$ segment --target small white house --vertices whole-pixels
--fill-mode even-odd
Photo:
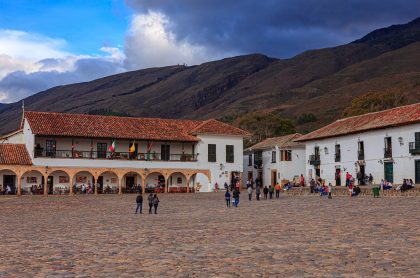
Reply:
[[[372,174],[375,183],[379,183],[383,179],[399,184],[406,178],[410,179],[420,184],[420,103],[392,109],[341,119],[301,137],[297,141],[306,143],[306,175],[313,178],[320,177],[328,183],[330,182],[334,185],[345,185],[345,178],[348,171],[360,184],[364,184],[366,176]]]
[[[278,182],[281,183],[286,180],[290,181],[299,176],[305,173],[305,162],[306,158],[305,153],[305,147],[304,143],[294,141],[303,135],[297,133],[279,137],[268,138],[244,150],[244,167],[244,186],[247,180],[260,181],[262,186],[274,185]]]

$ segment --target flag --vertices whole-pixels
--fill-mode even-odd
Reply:
[[[152,144],[150,141],[148,144],[148,151],[150,152],[152,148]]]
[[[110,152],[113,153],[115,152],[115,140],[113,140],[109,149]]]
[[[129,152],[132,153],[134,153],[136,149],[135,148],[135,144],[134,141],[129,149]]]

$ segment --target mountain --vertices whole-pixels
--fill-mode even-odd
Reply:
[[[233,118],[252,111],[270,112],[293,119],[310,112],[316,116],[317,121],[296,126],[299,131],[306,131],[330,122],[340,117],[342,110],[356,97],[373,90],[396,88],[406,95],[410,102],[420,102],[420,54],[420,18],[406,24],[396,25],[373,31],[360,39],[345,45],[329,48],[307,51],[289,59],[276,59],[260,54],[233,57],[189,67],[181,65],[147,69],[123,73],[87,82],[55,87],[26,98],[25,105],[27,110],[78,113],[85,113],[104,110],[136,116],[203,119],[211,117],[218,118],[225,116]],[[0,134],[16,129],[21,117],[21,103],[0,105]]]

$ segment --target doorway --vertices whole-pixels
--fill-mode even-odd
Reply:
[[[99,185],[98,188],[98,193],[103,193],[103,176],[99,176],[97,180],[97,184]]]
[[[415,160],[415,182],[416,184],[420,184],[420,160]]]
[[[393,183],[393,162],[384,162],[384,177],[386,181]]]
[[[338,168],[336,168],[335,173],[335,178],[336,186],[341,186],[341,170],[338,166]]]
[[[53,194],[54,192],[54,180],[53,176],[48,176],[47,180],[47,184],[48,194]]]
[[[315,166],[315,173],[316,179],[320,178],[320,166],[318,165],[319,166]]]
[[[5,187],[10,186],[11,190],[11,194],[15,194],[16,190],[16,175],[3,175],[3,184]]]
[[[277,184],[277,170],[272,170],[271,173],[271,185],[274,186]]]
[[[136,191],[136,179],[134,175],[126,175],[125,182],[126,188],[126,192],[129,193],[135,193]]]
[[[366,173],[365,169],[365,165],[359,165],[360,169],[360,176],[359,185],[366,185],[365,180]]]

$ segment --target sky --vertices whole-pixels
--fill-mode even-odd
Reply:
[[[253,53],[259,53],[278,58],[289,58],[305,50],[329,47],[351,42],[378,28],[386,27],[390,25],[406,23],[420,16],[420,1],[414,0],[208,0],[0,0],[0,103],[11,103],[55,86],[87,81],[109,75],[143,68],[182,64],[192,65],[228,57]]]

